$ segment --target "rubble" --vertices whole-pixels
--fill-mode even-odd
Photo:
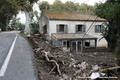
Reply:
[[[48,75],[50,76],[52,75],[53,77],[53,74],[55,79],[49,79],[52,80],[81,80],[80,78],[85,77],[90,77],[90,79],[95,79],[102,76],[107,76],[107,70],[119,69],[118,68],[120,67],[114,67],[117,63],[115,60],[116,58],[113,54],[103,53],[96,53],[98,52],[90,53],[81,53],[73,54],[68,52],[64,52],[59,49],[51,49],[48,42],[38,42],[34,40],[36,39],[30,38],[29,37],[30,42],[33,46],[35,54],[36,57],[39,62],[40,63],[38,67],[41,68],[42,66],[42,70],[40,71],[44,70],[43,73],[43,74],[47,74],[45,76],[46,79]],[[113,74],[115,74],[114,70],[112,73]],[[45,44],[48,44],[46,47]],[[45,79],[40,79],[43,80],[47,80]],[[113,67],[113,68],[109,68],[109,67]],[[83,80],[87,80],[85,79],[81,79]],[[56,76],[58,79],[55,78]],[[39,72],[41,73],[43,72]],[[40,75],[42,74],[38,74]]]
[[[100,74],[97,72],[93,73],[92,73],[90,77],[91,79],[95,79],[100,77]]]
[[[101,68],[97,65],[96,65],[92,67],[93,70],[97,70]]]

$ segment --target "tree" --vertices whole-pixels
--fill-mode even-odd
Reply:
[[[64,10],[64,4],[59,0],[55,0],[51,6],[51,9],[54,10]]]
[[[9,0],[3,0],[2,2],[1,0],[0,7],[0,16],[1,20],[0,21],[1,23],[6,25],[6,29],[7,31],[9,21],[12,17],[12,16],[17,14],[19,9],[19,7],[17,5],[13,4],[17,2],[13,2]]]
[[[97,7],[95,11],[96,11],[96,15],[97,15],[108,20],[109,23],[108,28],[107,34],[109,34],[105,36],[107,37],[105,37],[108,42],[108,46],[110,49],[111,50],[115,49],[115,48],[117,45],[117,40],[119,35],[119,31],[117,30],[120,30],[119,25],[120,20],[119,11],[120,11],[118,7],[120,7],[120,4],[117,3],[117,4],[111,2],[107,2],[103,4],[101,4]]]
[[[60,1],[62,0],[56,0],[53,2],[54,3],[50,5],[47,1],[45,1],[41,2],[39,6],[40,10],[43,10],[41,11],[46,10],[54,10],[67,11],[74,11],[87,12],[93,12],[95,10],[96,6],[95,4],[95,6],[91,6],[84,3],[80,5],[78,4],[80,3],[75,3],[71,1],[68,1],[64,3]]]
[[[42,1],[39,5],[39,7],[41,11],[45,10],[49,10],[50,8],[50,4],[46,1]]]
[[[119,66],[120,64],[120,30],[119,32],[120,28],[120,22],[119,24],[120,20],[120,0],[107,0],[107,2],[99,5],[96,9],[95,11],[96,15],[100,16],[101,17],[106,19],[109,23],[107,29],[108,27],[107,31],[103,32],[105,33],[103,34],[108,43],[109,50],[112,51],[114,50],[117,56]]]
[[[30,27],[32,15],[32,11],[33,9],[32,8],[34,3],[38,1],[39,0],[11,0],[14,2],[15,1],[17,4],[14,5],[18,5],[21,11],[23,11],[25,13],[26,19],[25,28],[24,33],[26,34],[30,34]]]
[[[87,4],[83,3],[78,7],[78,10],[76,11],[85,12],[93,12],[95,10],[95,6],[91,6]]]
[[[77,11],[78,7],[79,7],[79,3],[75,3],[71,1],[66,1],[68,2],[65,2],[64,6],[65,8],[63,9],[70,11]]]

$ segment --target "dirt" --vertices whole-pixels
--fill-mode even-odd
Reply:
[[[91,76],[89,74],[92,69],[93,66],[98,65],[100,68],[101,69],[112,67],[118,66],[117,65],[117,60],[114,54],[110,52],[96,52],[80,53],[82,52],[75,53],[63,52],[61,49],[57,48],[52,48],[52,47],[48,50],[50,50],[50,52],[53,56],[57,56],[57,58],[62,60],[63,61],[65,65],[64,65],[59,62],[61,73],[62,71],[62,75],[59,75],[56,70],[56,67],[52,72],[51,70],[55,67],[50,63],[46,62],[45,59],[38,58],[36,55],[36,67],[37,65],[40,80],[89,80],[87,79],[83,79],[78,77],[87,77]],[[45,43],[42,39],[43,38],[36,38],[35,40],[38,42],[39,46],[39,47],[44,49],[46,48],[46,44]],[[80,69],[79,65],[81,65],[84,64],[84,69]],[[113,79],[116,80],[118,79]]]

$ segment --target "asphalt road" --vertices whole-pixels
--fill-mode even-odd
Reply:
[[[10,59],[8,62],[8,64],[4,74],[4,76],[0,76],[0,80],[38,80],[37,71],[35,66],[33,65],[35,64],[34,61],[34,57],[33,53],[34,54],[32,49],[28,42],[22,37],[19,35],[18,36],[15,43]],[[16,31],[11,31],[13,32],[4,32],[0,33],[0,72],[0,74],[2,70],[1,69],[2,68],[7,56],[8,56],[9,52],[9,51],[14,40],[17,34],[18,34],[20,33]]]

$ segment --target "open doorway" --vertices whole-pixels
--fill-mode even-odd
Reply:
[[[47,25],[46,25],[44,26],[43,27],[43,34],[47,34]]]

